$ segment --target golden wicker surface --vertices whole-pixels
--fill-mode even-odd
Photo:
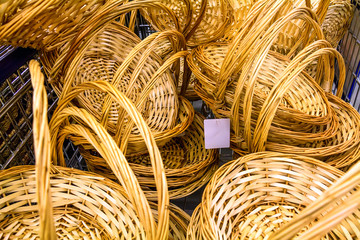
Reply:
[[[187,220],[186,214],[176,207],[169,207],[165,174],[162,170],[161,157],[154,140],[144,121],[129,100],[119,92],[120,103],[125,107],[147,140],[158,193],[157,204],[149,203],[142,191],[136,179],[123,155],[107,132],[96,121],[93,116],[83,110],[75,108],[66,108],[59,115],[76,115],[94,131],[92,132],[79,125],[69,124],[60,129],[60,133],[68,129],[72,129],[68,134],[79,135],[89,140],[102,154],[117,176],[121,186],[100,176],[80,171],[51,165],[50,158],[58,156],[51,151],[49,130],[47,124],[47,98],[45,89],[43,85],[44,78],[37,62],[33,61],[29,64],[34,88],[34,130],[35,152],[37,162],[35,172],[33,166],[18,166],[1,172],[0,179],[2,196],[1,201],[1,236],[20,239],[39,236],[44,239],[87,237],[91,239],[137,238],[158,239],[164,239],[168,237],[176,239],[183,239]],[[170,208],[175,211],[169,214]]]
[[[98,9],[108,1],[104,0],[80,0],[68,1],[52,0],[44,1],[6,0],[1,2],[0,7],[0,40],[1,44],[25,47],[30,47],[38,49],[45,49],[50,50],[55,49],[68,41],[71,41],[79,30],[83,26],[96,14]],[[126,1],[120,1],[120,4]]]
[[[174,138],[164,146],[159,149],[163,160],[169,191],[169,195],[171,199],[184,197],[194,192],[203,186],[210,178],[218,165],[218,151],[214,149],[208,150],[205,149],[203,126],[204,117],[196,113],[194,120],[187,130],[180,136]],[[151,189],[156,186],[151,171],[151,162],[148,154],[144,155],[135,155],[126,157],[138,178],[140,183],[149,199],[153,199],[157,197]],[[111,179],[117,179],[104,160],[100,157],[94,151],[90,152],[80,147],[80,151],[86,160],[88,169]],[[74,144],[81,140],[75,139]]]
[[[300,213],[303,209],[314,201],[343,175],[343,172],[317,160],[296,155],[267,152],[246,155],[223,166],[217,171],[204,191],[202,201],[193,214],[188,230],[188,239],[267,239],[282,226]],[[331,229],[322,239],[357,239],[359,235],[359,210],[355,208],[354,213],[339,225]],[[293,229],[293,235],[305,232],[309,227]]]

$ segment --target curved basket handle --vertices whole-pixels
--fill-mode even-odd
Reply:
[[[279,82],[274,85],[267,97],[260,111],[254,132],[254,151],[261,151],[265,150],[265,146],[272,121],[275,116],[276,111],[283,97],[297,77],[310,64],[321,56],[332,55],[337,57],[339,63],[340,75],[341,76],[339,83],[344,83],[345,75],[345,65],[341,55],[326,41],[320,40],[310,45],[300,52],[291,62],[279,78]],[[342,84],[338,92],[338,93],[342,93]],[[313,51],[319,47],[327,47],[325,48],[321,48],[315,51]]]
[[[69,68],[72,61],[78,53],[78,50],[82,44],[87,45],[91,40],[95,36],[108,24],[115,19],[120,16],[131,11],[147,7],[160,8],[170,15],[169,16],[175,24],[176,30],[180,31],[179,23],[178,23],[177,19],[172,10],[158,2],[154,2],[153,0],[139,0],[133,1],[123,4],[117,0],[112,0],[104,4],[98,11],[98,15],[94,16],[87,26],[80,30],[78,35],[70,45],[67,51],[62,52],[54,66],[50,76],[55,77],[61,71]]]
[[[153,51],[156,47],[159,42],[168,38],[172,44],[174,51],[177,52],[182,49],[186,49],[186,44],[184,36],[179,32],[172,30],[163,32],[157,33],[151,35],[143,41],[138,44],[128,55],[120,66],[115,73],[113,78],[111,82],[112,85],[117,86],[121,82],[126,71],[133,60],[139,52],[146,48],[144,52],[137,63],[137,65],[131,75],[127,89],[132,89],[140,73],[148,58]],[[105,127],[108,119],[108,114],[110,110],[112,103],[111,99],[109,96],[105,98],[102,113],[102,117],[101,122]],[[121,119],[122,112],[120,109],[119,115],[119,119]],[[128,96],[128,92],[126,90],[124,95]],[[173,85],[177,85],[177,83],[172,81]],[[176,40],[178,44],[174,44]],[[143,90],[142,94],[145,92]]]
[[[165,61],[165,62],[155,73],[139,95],[137,99],[134,104],[138,108],[145,102],[147,97],[150,93],[150,92],[155,85],[158,80],[160,80],[160,76],[164,73],[165,73],[168,68],[180,58],[182,57],[186,57],[189,53],[186,51],[180,51],[182,52],[178,52]],[[118,122],[118,126],[117,131],[115,135],[115,140],[119,145],[121,150],[125,152],[129,137],[130,134],[134,124],[133,123],[127,124],[127,125],[124,132],[122,128],[123,121],[120,121],[125,118],[124,114],[125,114],[124,110],[120,110],[119,113]]]
[[[277,36],[288,22],[295,19],[302,19],[315,29],[315,33],[320,39],[324,38],[320,27],[314,19],[315,15],[309,8],[298,8],[291,11],[291,12],[275,21],[265,33],[263,38],[256,37],[256,41],[252,40],[250,45],[246,46],[241,46],[247,42],[241,42],[239,48],[250,49],[252,54],[249,56],[242,55],[238,57],[235,57],[235,59],[239,58],[242,65],[242,71],[236,87],[233,104],[231,110],[233,118],[233,128],[237,136],[239,135],[240,131],[238,110],[239,112],[240,105],[240,98],[247,78],[250,74],[250,78],[247,85],[244,102],[244,106],[251,106],[252,100],[252,96],[255,86],[257,76],[273,43],[276,39]],[[247,111],[244,115],[244,122],[245,126],[244,137],[250,148],[252,145],[251,133],[250,129],[252,108],[250,107]],[[253,70],[252,74],[249,73]]]
[[[243,25],[243,27],[238,35],[232,42],[228,52],[225,57],[222,66],[220,70],[219,81],[220,84],[218,90],[214,95],[220,100],[224,99],[225,90],[231,75],[244,64],[248,56],[257,55],[253,53],[254,41],[259,39],[263,36],[267,36],[263,32],[274,26],[274,19],[276,16],[283,8],[288,7],[291,1],[275,0],[264,0],[256,2]],[[302,9],[307,9],[312,21],[309,26],[313,26],[317,36],[321,36],[320,39],[325,39],[319,25],[315,27],[314,21],[317,22],[317,16],[309,8],[299,8]],[[308,39],[301,38],[294,46],[290,52],[293,52],[301,42],[307,42],[310,40]],[[304,29],[303,36],[309,36],[311,29],[308,27]],[[305,10],[299,10],[295,9],[291,11],[299,12]],[[285,16],[283,16],[276,21],[280,21]],[[263,47],[257,44],[256,46]],[[268,16],[266,17],[260,17],[262,16]]]
[[[302,229],[317,218],[320,218],[317,222],[298,237],[296,238],[304,240],[317,239],[321,237],[347,217],[354,212],[359,210],[360,204],[360,190],[359,186],[360,180],[360,160],[347,172],[330,187],[317,199],[309,205],[298,215],[269,238],[272,240],[276,240],[291,239],[298,233],[299,229]],[[360,237],[358,232],[356,238]],[[333,208],[329,211],[329,207]]]
[[[154,229],[156,225],[153,218],[147,201],[134,174],[125,158],[124,154],[119,149],[114,140],[102,125],[97,122],[95,118],[85,110],[74,107],[70,107],[66,108],[66,99],[61,102],[56,110],[50,123],[50,127],[53,138],[52,143],[58,138],[61,125],[70,117],[74,117],[89,126],[91,129],[101,141],[94,146],[101,154],[113,171],[126,191],[131,201],[134,205],[148,233],[152,233],[156,232],[156,234],[151,234],[151,239],[163,239],[167,237],[169,222],[169,214],[168,210],[169,200],[166,178],[162,160],[159,150],[149,128],[140,114],[132,102],[123,94],[107,82],[100,81],[98,82],[90,82],[81,84],[74,88],[66,97],[70,100],[84,90],[93,89],[106,92],[126,110],[129,116],[136,125],[144,139],[148,149],[154,173],[158,195],[158,205],[159,219],[156,231]],[[92,139],[89,134],[85,134],[84,130],[78,125],[79,132],[90,141]],[[56,162],[57,156],[55,143],[52,150],[53,158]],[[63,157],[60,153],[60,159],[63,163]],[[62,149],[58,144],[58,150]]]
[[[51,199],[50,180],[51,159],[50,148],[50,138],[47,115],[48,104],[46,91],[44,85],[44,75],[42,74],[40,65],[36,60],[31,60],[29,64],[31,79],[34,91],[33,96],[33,125],[34,147],[36,162],[36,184],[37,190],[36,192],[39,209],[40,223],[40,229],[39,233],[40,239],[46,240],[48,239],[52,240],[56,239],[55,224],[54,226],[52,203]]]

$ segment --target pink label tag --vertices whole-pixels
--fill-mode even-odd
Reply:
[[[205,147],[206,149],[225,148],[229,148],[230,146],[230,119],[205,119],[204,122]]]

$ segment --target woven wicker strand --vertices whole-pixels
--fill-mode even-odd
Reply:
[[[296,230],[306,226],[317,218],[321,218],[312,227],[296,238],[301,239],[313,239],[321,237],[336,226],[351,214],[356,214],[356,218],[359,218],[360,198],[359,186],[360,180],[360,162],[359,162],[353,166],[353,167],[328,189],[315,201],[308,206],[296,217],[271,236],[270,240],[287,239],[292,239],[295,235]],[[349,233],[346,239],[360,239],[360,234],[359,230],[360,226],[359,221],[358,223],[354,222],[355,224],[351,226],[355,235]]]
[[[200,115],[196,114],[193,122],[185,132],[180,136],[173,139],[160,149],[165,168],[168,186],[169,195],[170,199],[174,199],[184,197],[192,193],[203,186],[210,178],[217,166],[218,155],[216,150],[205,150],[204,142],[203,123],[204,118]],[[135,154],[127,157],[131,167],[138,177],[140,183],[148,199],[155,200],[156,194],[150,190],[145,190],[148,186],[150,189],[155,187],[152,173],[148,167],[151,166],[148,154],[144,155]],[[80,152],[86,160],[88,169],[106,177],[116,180],[116,178],[103,159],[80,148]],[[71,139],[76,146],[80,142],[85,141],[82,139]]]
[[[25,1],[19,0],[15,1],[9,0],[1,2],[0,9],[0,40],[1,44],[25,47],[30,47],[38,49],[46,48],[48,50],[53,49],[71,40],[80,28],[86,24],[101,6],[107,2],[106,0],[93,0],[69,1],[65,2],[57,0],[41,1]],[[126,1],[118,1],[118,3],[120,5]]]
[[[37,201],[39,206],[40,226],[39,235],[41,239],[48,239],[52,240],[56,239],[55,228],[53,217],[53,212],[51,199],[50,182],[51,157],[50,146],[50,136],[48,124],[47,113],[48,106],[47,105],[47,94],[45,88],[38,86],[43,86],[44,82],[44,77],[40,70],[40,67],[37,62],[31,61],[29,65],[30,72],[32,75],[32,84],[34,89],[33,98],[34,119],[33,123],[35,159],[37,159],[36,164],[36,183]]]
[[[344,173],[324,163],[314,159],[295,155],[270,152],[263,152],[246,155],[223,166],[217,171],[204,191],[201,204],[197,207],[192,217],[188,230],[187,239],[268,239],[294,218],[298,219],[292,229],[285,227],[283,233],[287,232],[289,237],[297,235],[302,240],[301,234],[313,231],[313,226],[317,226],[317,219],[321,222],[324,220],[320,214],[334,216],[332,213],[320,208],[314,208],[314,206],[324,206],[328,203],[339,203],[339,198],[329,197],[341,186],[337,182]],[[347,217],[341,225],[331,226],[321,239],[358,239],[360,213],[357,202],[350,207],[352,215]],[[339,197],[359,184],[355,181],[357,172],[353,171],[351,175],[354,181],[336,195]],[[308,205],[315,218],[308,218],[302,213],[306,213]],[[276,239],[285,239],[286,234]],[[359,195],[354,192],[354,200]],[[342,214],[341,219],[347,216]],[[320,211],[316,213],[315,209]]]
[[[55,222],[56,234],[59,238],[113,239],[118,238],[133,239],[165,239],[169,237],[173,239],[183,239],[188,216],[179,209],[169,204],[167,196],[166,178],[163,176],[158,178],[158,190],[160,194],[158,204],[149,203],[145,197],[139,185],[124,156],[106,131],[98,124],[94,118],[83,110],[74,108],[65,109],[63,114],[77,114],[92,130],[76,124],[65,125],[63,129],[70,128],[72,134],[87,138],[114,169],[119,181],[124,184],[125,189],[101,176],[63,167],[55,167],[50,165],[50,141],[48,131],[46,131],[47,121],[46,94],[39,64],[33,61],[29,64],[35,90],[34,107],[34,121],[35,145],[44,147],[35,151],[37,156],[44,156],[44,159],[36,159],[43,164],[37,164],[37,177],[41,178],[39,189],[45,189],[43,193],[35,191],[36,180],[34,166],[19,166],[0,172],[0,187],[3,197],[0,202],[1,209],[0,214],[0,237],[22,239],[43,236],[43,239],[54,239],[54,231],[51,232],[51,219]],[[149,147],[150,156],[154,157],[154,170],[163,175],[161,157],[149,130],[144,121],[129,100],[121,94],[124,105],[129,110],[145,136]],[[40,221],[38,216],[37,194],[45,199],[40,200]],[[52,203],[53,211],[53,217],[51,218],[51,208],[48,203]],[[51,201],[49,202],[50,197],[49,188],[51,189]],[[169,211],[175,211],[170,214],[170,224],[169,221]],[[57,156],[53,152],[51,156]],[[160,167],[160,172],[156,169]],[[37,231],[41,229],[41,234]]]

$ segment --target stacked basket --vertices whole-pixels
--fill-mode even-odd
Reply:
[[[308,239],[316,237],[354,239],[360,237],[359,228],[358,160],[360,156],[360,114],[340,99],[345,77],[345,62],[334,48],[351,20],[352,6],[348,0],[159,0],[119,1],[115,0],[47,1],[4,0],[0,5],[0,43],[39,49],[44,70],[60,101],[48,127],[46,113],[46,96],[39,64],[30,62],[34,91],[34,137],[37,165],[14,168],[0,172],[0,189],[3,196],[0,200],[0,238],[29,238],[39,236],[43,239],[65,238],[122,239],[278,239],[297,237]],[[231,118],[231,145],[234,151],[244,156],[218,169],[218,154],[216,149],[205,149],[203,116],[195,112],[188,99],[200,98],[211,108],[216,118]],[[195,212],[187,229],[189,216],[169,203],[169,199],[186,197],[209,182],[201,203]],[[68,138],[78,147],[92,174],[66,168],[62,147]],[[157,32],[142,40],[134,33],[137,14],[142,15]],[[340,71],[336,96],[330,94],[334,79],[335,59]],[[356,164],[346,175],[339,169],[346,170]],[[337,211],[338,204],[343,204],[344,211]]]

